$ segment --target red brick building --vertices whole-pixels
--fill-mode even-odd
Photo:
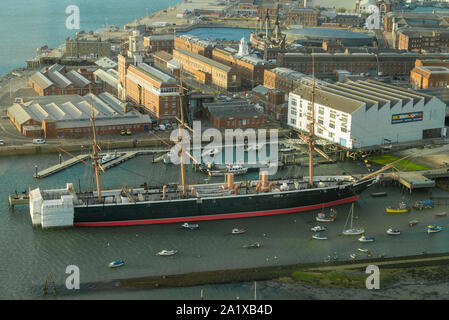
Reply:
[[[182,35],[180,36],[175,36],[174,41],[174,49],[178,50],[181,49],[210,58],[212,57],[212,51],[216,44],[210,41],[201,39],[197,37],[189,35]]]
[[[30,98],[21,103],[16,103],[7,110],[8,117],[20,133],[28,137],[42,137],[47,138],[92,136],[92,127],[90,118],[92,113],[91,107],[95,110],[97,134],[101,135],[104,134],[120,133],[121,130],[130,130],[134,132],[148,131],[151,127],[151,118],[147,115],[143,115],[136,111],[125,112],[123,103],[109,93],[103,93],[98,96],[89,94],[88,96],[82,97],[78,95],[72,95],[37,97]]]
[[[232,67],[238,71],[241,80],[241,84],[242,88],[247,89],[252,89],[258,85],[263,84],[264,80],[264,70],[275,68],[275,65],[265,60],[248,56],[241,57],[233,54],[223,49],[215,48],[212,53],[212,59],[228,66]]]
[[[179,93],[178,80],[171,76],[159,70],[144,63],[137,65],[130,65],[127,70],[126,77],[126,98],[137,105],[142,106],[145,112],[153,116],[159,123],[174,122],[179,108]]]
[[[204,103],[203,106],[205,110],[206,117],[208,118],[210,123],[219,129],[245,128],[258,127],[264,126],[267,122],[266,115],[257,111],[255,106],[245,101],[234,101],[232,102],[226,102]]]
[[[237,70],[233,68],[213,60],[206,57],[184,49],[175,49],[173,52],[173,58],[181,64],[184,71],[194,76],[200,82],[211,84],[229,91],[235,91],[239,89],[241,84],[240,81],[240,77]]]
[[[428,52],[437,52],[446,51],[449,44],[449,31],[418,30],[414,29],[406,29],[399,32],[398,37],[398,50],[419,51],[424,50]]]
[[[70,95],[72,94],[85,95],[89,93],[98,94],[101,92],[101,87],[88,79],[78,72],[74,70],[65,73],[65,68],[61,66],[56,65],[41,71],[44,72],[37,72],[30,77],[28,83],[31,88],[40,96],[63,95]]]
[[[165,51],[171,54],[174,48],[174,35],[172,34],[165,34],[163,35],[153,35],[146,37],[144,37],[144,49],[149,53],[151,53],[161,51]]]
[[[318,18],[321,11],[315,8],[293,8],[286,13],[285,18],[285,25],[293,25],[314,26],[318,26]]]

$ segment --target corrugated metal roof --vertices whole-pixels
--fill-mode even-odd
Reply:
[[[55,72],[48,73],[47,77],[60,88],[65,88],[73,83],[58,71],[53,71]]]
[[[45,89],[55,84],[51,81],[44,75],[40,72],[39,71],[37,72],[31,76],[31,80],[37,84],[40,88]]]
[[[90,81],[87,79],[82,75],[76,71],[74,70],[72,70],[65,75],[69,80],[79,87],[82,88],[90,84]]]
[[[173,77],[153,67],[148,65],[145,63],[139,63],[136,68],[141,71],[145,73],[156,80],[157,80],[162,83],[166,83],[175,84],[179,82]]]
[[[123,113],[123,103],[112,95],[108,93],[103,93],[99,96],[89,94],[83,97],[75,95],[36,97],[24,104],[15,104],[8,109],[8,113],[15,118],[18,123],[22,124],[31,119],[41,123],[45,119],[51,119],[55,121],[57,128],[74,128],[79,127],[84,123],[90,123],[91,114],[93,109],[96,119],[98,125],[150,123],[151,119],[148,115],[144,115],[134,111]]]

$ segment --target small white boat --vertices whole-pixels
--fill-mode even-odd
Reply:
[[[311,231],[315,232],[319,232],[327,230],[326,229],[326,227],[318,226],[314,226],[316,227],[311,228]]]
[[[230,165],[225,167],[227,168],[223,170],[212,170],[208,169],[207,172],[210,176],[223,176],[227,173],[232,173],[235,175],[247,174],[248,168],[238,165]]]
[[[386,234],[393,235],[399,235],[402,233],[397,229],[393,228],[389,228],[386,232],[388,233]]]
[[[354,204],[352,203],[351,209],[344,227],[344,229],[342,233],[343,235],[348,236],[360,235],[364,233],[366,233],[365,232],[364,228],[357,228],[353,227],[353,218],[354,208]],[[346,229],[346,225],[348,224],[348,220],[350,219],[350,228],[348,229]]]
[[[120,153],[119,155],[116,151],[115,153],[108,153],[101,158],[98,162],[102,165],[114,160],[120,157]]]
[[[197,224],[190,224],[186,222],[187,223],[182,224],[182,228],[183,227],[187,229],[190,229],[191,230],[199,228],[199,225]]]
[[[439,212],[441,213],[436,213],[435,216],[438,217],[442,217],[447,216],[447,212]]]
[[[254,242],[256,243],[245,245],[244,244],[243,248],[249,248],[247,249],[256,248],[260,248],[261,246],[262,245],[258,242]]]
[[[360,242],[374,242],[375,239],[372,237],[367,237],[364,235],[357,240]]]
[[[366,253],[370,251],[367,249],[362,248],[358,248],[358,251],[365,253]]]
[[[331,222],[335,221],[337,216],[337,211],[331,207],[329,215],[327,215],[323,212],[318,213],[317,217],[315,218],[317,222]]]
[[[328,240],[328,237],[317,233],[318,234],[314,234],[312,237],[313,239],[320,240]]]
[[[240,228],[234,228],[233,230],[232,228],[231,234],[241,234],[246,232],[247,230],[248,229]]]
[[[427,228],[427,233],[436,233],[441,231],[443,227],[434,225],[429,225]]]
[[[109,262],[109,267],[111,268],[115,268],[123,266],[126,263],[122,260],[118,260],[114,261],[113,260],[110,264]]]
[[[156,255],[163,256],[169,256],[173,255],[177,253],[177,250],[165,250],[165,249],[161,251],[156,254]]]
[[[366,232],[365,231],[363,228],[352,228],[343,231],[342,234],[348,236],[360,235]]]
[[[353,259],[357,258],[356,257],[356,254],[350,254],[350,258]]]
[[[415,220],[410,220],[409,223],[410,228],[411,227],[417,225],[419,222],[419,220],[413,219]]]

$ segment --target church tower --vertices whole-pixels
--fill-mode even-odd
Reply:
[[[249,54],[249,52],[248,45],[244,36],[243,36],[240,42],[239,46],[238,55],[241,56],[248,56]]]

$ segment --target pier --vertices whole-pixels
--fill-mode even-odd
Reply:
[[[66,169],[76,164],[82,160],[84,161],[85,160],[91,156],[88,154],[84,154],[82,155],[76,157],[78,158],[72,158],[68,160],[64,161],[63,161],[59,164],[55,165],[51,167],[38,172],[37,170],[37,166],[34,168],[36,168],[35,173],[33,177],[36,178],[43,178],[51,175]]]
[[[433,188],[436,184],[435,179],[444,178],[449,178],[449,168],[443,168],[439,169],[435,169],[418,171],[408,171],[400,172],[384,173],[379,176],[379,182],[390,182],[395,181],[404,187],[409,190],[410,194],[414,190],[418,189],[429,188]]]
[[[12,210],[14,210],[14,206],[17,205],[29,204],[29,195],[26,193],[22,194],[17,194],[9,195],[8,199],[10,208]]]
[[[43,178],[49,176],[66,169],[80,162],[90,158],[90,154],[83,154],[65,161],[63,161],[59,164],[55,165],[43,170],[38,172],[36,166],[36,171],[33,177],[36,178]],[[128,160],[133,158],[138,155],[154,154],[161,153],[165,153],[169,150],[158,150],[144,149],[144,150],[120,152],[120,157],[104,164],[102,167],[105,170],[109,169]],[[106,155],[105,153],[101,153],[102,156]]]

